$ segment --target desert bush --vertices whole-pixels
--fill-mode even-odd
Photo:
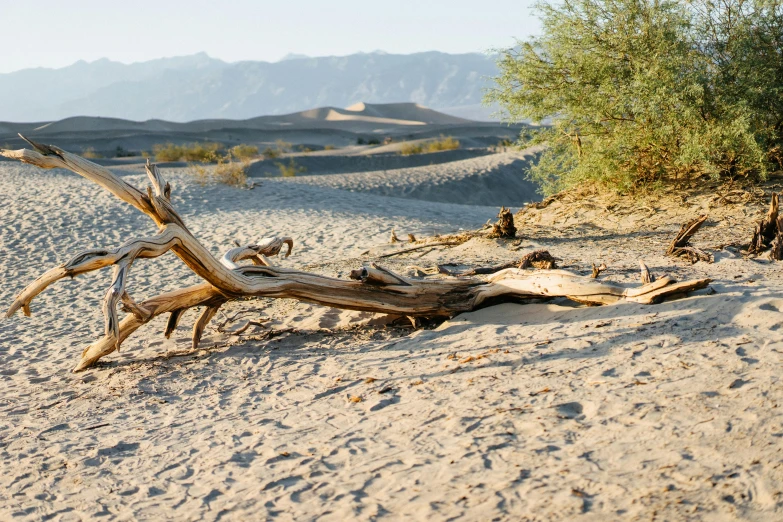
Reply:
[[[427,152],[435,152],[458,149],[460,146],[460,142],[452,137],[441,137],[440,139],[422,144],[416,143],[403,143],[399,152],[402,155],[408,155],[421,154]]]
[[[232,186],[242,187],[247,185],[247,170],[250,164],[248,159],[237,161],[230,154],[219,157],[215,166],[208,166],[203,163],[193,163],[188,166],[188,172],[196,181],[199,185],[206,185],[211,182],[224,184]]]
[[[370,145],[380,145],[381,141],[377,138],[372,138],[368,140],[367,139],[367,144]]]
[[[233,147],[229,151],[232,157],[241,160],[248,160],[258,156],[259,152],[259,147],[245,144],[241,144]]]
[[[204,142],[185,145],[176,145],[172,143],[162,144],[157,144],[153,146],[153,153],[157,161],[178,161],[199,162],[204,163],[215,162],[220,158],[221,144],[213,142]]]
[[[292,151],[293,145],[289,142],[287,142],[281,139],[276,139],[275,144],[276,148],[282,153],[287,153]]]
[[[776,0],[694,0],[687,2],[664,0],[571,0],[564,2],[543,0],[536,8],[544,29],[541,36],[532,37],[501,53],[496,86],[487,93],[486,101],[500,103],[507,120],[551,121],[551,126],[539,133],[533,141],[549,145],[530,173],[548,194],[583,182],[594,182],[621,191],[694,182],[706,175],[711,178],[746,176],[763,177],[781,158],[777,155],[783,143],[783,2]]]
[[[233,186],[247,186],[247,170],[249,166],[249,161],[234,161],[230,160],[220,160],[215,168],[213,178],[216,182]]]
[[[288,164],[280,162],[275,163],[279,170],[282,177],[295,177],[299,173],[305,172],[306,168],[302,166],[297,165],[291,157]]]
[[[266,147],[262,153],[263,157],[266,159],[273,159],[281,157],[285,153],[291,152],[292,148],[292,144],[284,141],[280,139],[276,139],[274,147]]]
[[[114,153],[114,157],[120,158],[127,157],[131,157],[135,156],[135,152],[129,151],[125,149],[121,146],[117,146],[115,149]]]
[[[102,156],[96,152],[95,148],[93,147],[88,147],[82,150],[81,156],[87,159],[94,159],[101,158]]]
[[[400,155],[409,155],[420,154],[424,152],[424,149],[422,145],[417,143],[403,143],[399,151]]]
[[[426,145],[426,152],[435,152],[442,151],[460,149],[460,142],[452,137],[442,137],[438,140],[429,142]]]
[[[279,157],[283,154],[277,149],[274,149],[270,147],[266,147],[262,152],[262,156],[266,159],[274,159]]]
[[[334,145],[328,144],[324,146],[324,150],[335,150],[336,147]]]
[[[366,144],[366,140],[364,138],[360,137],[358,138],[357,139],[357,145],[364,145]]]
[[[219,153],[223,147],[220,143],[208,142],[192,144],[183,148],[182,160],[190,162],[203,162],[201,163],[217,162],[220,157]]]
[[[157,144],[153,145],[153,155],[157,161],[179,161],[183,154],[183,147],[170,143],[165,144]]]

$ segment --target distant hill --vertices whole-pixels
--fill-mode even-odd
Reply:
[[[250,61],[227,63],[204,54],[155,60],[127,65],[104,59],[89,63],[81,61],[61,69],[29,69],[0,75],[0,120],[28,122],[57,120],[77,116],[97,116],[140,121],[158,119],[179,122],[207,119],[246,119],[261,115],[281,115],[304,111],[312,107],[348,107],[360,102],[379,104],[404,101],[424,105],[448,113],[454,107],[456,115],[468,114],[463,109],[480,104],[484,89],[489,86],[489,78],[497,73],[494,58],[479,54],[447,54],[436,51],[405,55],[378,53],[362,53],[341,57],[309,57],[293,56],[276,63]],[[365,118],[384,118],[369,114],[345,114],[337,110],[331,117],[358,116]]]
[[[76,116],[50,122],[26,123],[0,122],[0,137],[25,132],[35,135],[86,133],[101,133],[111,131],[124,131],[154,133],[164,132],[179,132],[200,133],[227,129],[264,130],[317,129],[344,129],[353,132],[380,132],[384,130],[398,133],[412,127],[427,126],[450,126],[476,123],[469,120],[449,115],[412,103],[370,104],[361,102],[344,109],[333,107],[323,107],[282,115],[263,116],[241,120],[219,119],[205,119],[182,123],[155,119],[138,121],[116,118],[85,116]]]

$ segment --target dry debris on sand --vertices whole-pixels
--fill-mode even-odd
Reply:
[[[136,334],[122,349],[85,374],[69,374],[74,351],[103,326],[97,303],[108,282],[101,272],[62,282],[37,298],[34,316],[0,322],[0,519],[85,518],[264,519],[500,519],[563,520],[628,518],[773,520],[781,517],[783,488],[780,454],[783,344],[783,280],[779,264],[741,253],[778,186],[774,182],[751,191],[688,195],[684,201],[661,198],[642,204],[569,195],[515,215],[517,240],[468,237],[458,243],[384,258],[383,265],[412,277],[428,277],[442,266],[459,271],[514,262],[533,250],[548,250],[561,268],[591,275],[593,265],[606,264],[598,279],[638,283],[640,258],[655,277],[667,273],[681,279],[712,278],[712,286],[690,297],[655,305],[584,307],[564,301],[490,307],[418,329],[371,314],[330,309],[288,301],[233,303],[204,335],[203,349],[191,350],[189,332],[177,331],[168,341],[161,336],[163,318]],[[168,169],[176,205],[194,233],[216,252],[235,238],[244,244],[265,235],[293,235],[299,246],[287,264],[345,278],[356,265],[411,244],[387,244],[393,227],[401,239],[412,233],[417,239],[474,229],[497,215],[498,208],[431,203],[269,179],[253,191],[193,184],[184,172]],[[116,244],[150,226],[145,219],[75,175],[0,163],[0,196],[9,203],[0,208],[0,247],[4,253],[0,301],[4,306],[33,277],[85,247]],[[152,294],[196,279],[168,258],[135,265],[133,283]],[[666,256],[668,245],[684,222],[705,213],[710,217],[689,243],[713,255],[713,264]],[[130,169],[123,174],[139,184],[145,175]]]

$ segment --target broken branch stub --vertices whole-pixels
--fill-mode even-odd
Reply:
[[[759,221],[755,227],[750,243],[747,249],[747,253],[753,255],[758,255],[771,248],[770,257],[775,260],[783,260],[783,220],[780,219],[779,212],[779,197],[777,193],[773,193],[771,198],[770,205],[766,216]]]
[[[508,238],[513,239],[516,235],[517,230],[514,223],[513,215],[509,209],[502,207],[497,217],[499,218],[498,222],[494,224],[491,231],[488,236],[490,238]]]
[[[706,286],[711,280],[702,279],[678,283],[668,276],[637,288],[599,281],[561,270],[538,272],[509,268],[498,272],[486,279],[452,278],[429,281],[410,280],[377,265],[372,265],[353,272],[350,280],[327,277],[297,270],[265,265],[264,256],[275,256],[287,244],[289,253],[294,242],[291,238],[270,238],[258,244],[231,248],[221,260],[216,258],[190,232],[170,202],[171,189],[155,165],[147,165],[147,172],[152,184],[146,194],[103,167],[61,149],[28,141],[35,150],[0,151],[3,156],[44,168],[66,168],[99,185],[148,216],[158,225],[159,233],[155,237],[130,240],[114,251],[106,249],[86,251],[42,275],[17,296],[7,313],[9,317],[22,308],[29,315],[31,301],[50,284],[60,279],[112,266],[116,275],[103,303],[106,322],[104,336],[85,349],[74,371],[84,370],[106,355],[116,350],[129,335],[158,315],[171,313],[164,332],[168,336],[174,331],[184,311],[196,307],[205,307],[193,328],[192,344],[197,347],[207,325],[221,305],[231,300],[251,297],[290,298],[331,307],[414,317],[448,317],[500,301],[516,301],[527,298],[566,296],[578,302],[596,305],[624,301],[652,303]],[[181,259],[204,283],[167,292],[138,303],[126,292],[128,271],[134,260],[158,257],[170,251]],[[532,252],[521,265],[554,267],[554,259],[547,252]],[[120,302],[130,313],[118,321],[117,307]],[[258,264],[245,266],[239,263],[248,260]]]
[[[689,241],[706,221],[708,216],[702,215],[684,224],[667,249],[666,255],[674,257],[686,257],[691,263],[695,263],[700,260],[707,262],[713,262],[713,257],[708,253],[696,247],[691,246]]]

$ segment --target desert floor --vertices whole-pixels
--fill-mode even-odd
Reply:
[[[0,323],[0,520],[172,519],[179,520],[373,520],[381,518],[427,520],[771,520],[783,517],[782,443],[783,281],[778,264],[749,259],[724,244],[749,238],[751,220],[764,210],[756,203],[701,198],[664,208],[654,201],[642,208],[581,207],[576,212],[564,200],[519,216],[517,241],[473,239],[455,248],[427,249],[385,260],[387,267],[404,272],[452,261],[475,267],[513,260],[536,248],[547,248],[565,268],[589,275],[592,262],[609,265],[602,279],[637,282],[640,257],[656,275],[714,278],[710,290],[658,305],[579,306],[566,300],[488,307],[415,332],[407,324],[385,325],[384,318],[286,301],[232,303],[215,324],[244,310],[267,325],[240,336],[208,330],[199,350],[190,349],[191,311],[170,340],[162,336],[165,318],[157,318],[87,373],[71,374],[81,349],[104,330],[99,302],[110,281],[110,270],[55,284],[33,302],[33,317],[15,316]],[[496,215],[498,207],[459,205],[426,199],[442,170],[453,166],[431,166],[429,186],[420,171],[407,172],[408,185],[390,172],[333,178],[260,179],[254,190],[195,185],[183,169],[164,169],[174,188],[173,201],[194,233],[218,255],[238,241],[246,244],[264,236],[289,235],[296,241],[293,255],[279,263],[342,277],[388,246],[389,232],[420,237],[477,228]],[[119,246],[124,240],[155,232],[149,220],[76,175],[0,162],[0,305],[5,308],[29,281],[82,249]],[[173,255],[133,265],[129,291],[139,299],[196,281]],[[694,263],[664,257],[665,246],[683,221],[706,210],[716,215],[694,241],[714,251],[715,264]],[[139,168],[117,169],[139,186],[147,185]],[[458,195],[461,177],[456,173],[448,190]],[[489,156],[465,161],[507,161]]]

